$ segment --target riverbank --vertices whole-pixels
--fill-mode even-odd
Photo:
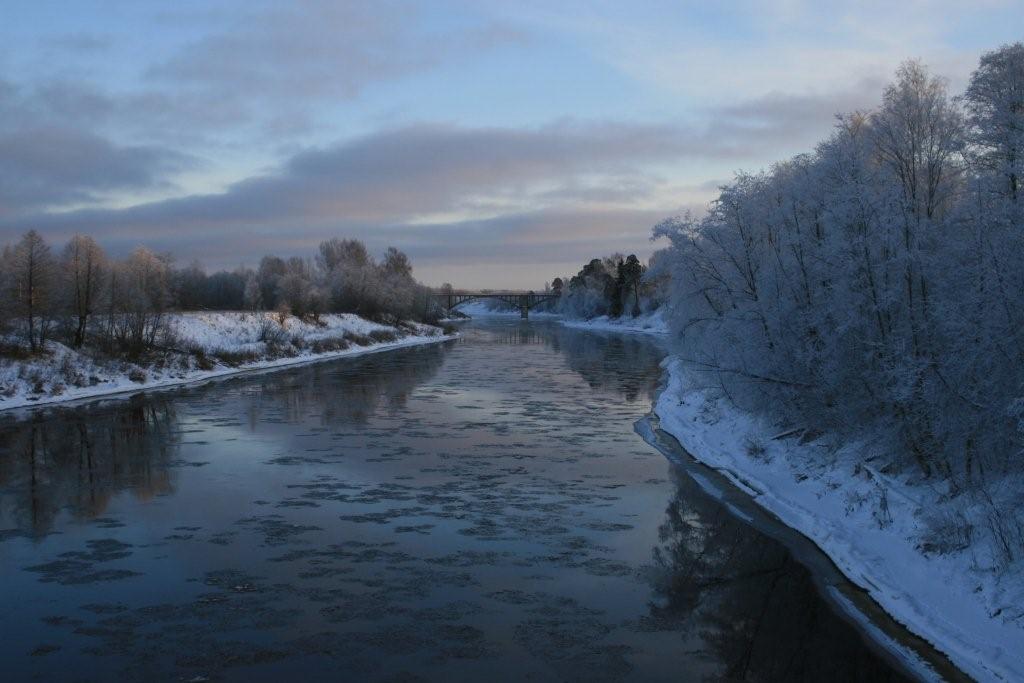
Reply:
[[[543,311],[530,311],[529,318],[555,319],[564,326],[588,330],[626,332],[656,334],[667,334],[669,329],[660,309],[653,312],[635,317],[627,316],[616,318],[601,316],[589,319],[568,318],[561,314]],[[463,305],[459,310],[470,318],[503,317],[519,317],[519,311],[488,307],[482,300]]]
[[[925,516],[943,508],[939,494],[929,488],[894,479],[868,467],[855,465],[854,453],[873,448],[869,441],[846,444],[834,450],[815,440],[804,442],[797,434],[785,435],[772,425],[733,407],[728,401],[688,383],[688,371],[680,359],[667,360],[667,384],[654,406],[662,428],[696,459],[719,471],[769,512],[816,543],[851,581],[865,589],[889,614],[943,652],[964,672],[979,680],[1024,680],[1024,584],[1015,568],[996,570],[977,548],[945,548],[941,553],[930,549]]]
[[[563,325],[576,328],[594,330],[656,334],[668,334],[669,330],[668,325],[663,316],[660,308],[652,313],[644,314],[636,317],[624,316],[617,318],[611,318],[607,316],[601,316],[590,319],[579,319],[563,318],[561,321]]]
[[[441,328],[417,323],[404,323],[394,326],[375,323],[351,314],[322,315],[318,323],[303,321],[291,316],[280,319],[276,313],[214,312],[175,313],[168,324],[174,348],[164,347],[135,362],[87,351],[78,351],[56,342],[48,342],[45,353],[29,357],[0,359],[0,411],[193,383],[239,373],[321,361],[452,339],[456,335],[446,335]]]

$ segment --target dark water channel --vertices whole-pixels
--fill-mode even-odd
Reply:
[[[498,320],[470,324],[460,341],[236,378],[197,387],[0,418],[0,679],[15,680],[645,680],[898,681],[902,676],[821,598],[806,568],[781,544],[741,520],[633,432],[633,423],[650,409],[664,351],[648,337],[574,331],[551,323]]]

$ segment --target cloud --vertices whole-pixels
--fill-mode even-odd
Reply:
[[[108,36],[85,32],[75,32],[54,36],[45,40],[43,48],[50,48],[78,55],[87,55],[109,51],[112,45],[112,39]]]
[[[116,143],[93,129],[108,115],[112,105],[108,99],[86,88],[59,82],[49,83],[28,90],[0,80],[0,217],[18,216],[32,211],[99,201],[107,194],[120,191],[135,191],[169,185],[169,176],[196,163],[188,155],[158,146]]]
[[[104,193],[120,190],[150,188],[163,184],[165,175],[187,165],[188,157],[159,148],[140,146],[118,146],[96,135],[72,129],[51,127],[34,127],[0,135],[0,217],[19,214],[31,209],[95,201]]]
[[[420,124],[388,129],[295,153],[270,170],[233,183],[220,193],[200,193],[120,208],[98,208],[34,214],[29,223],[57,237],[88,231],[116,250],[143,243],[222,266],[226,260],[254,262],[263,251],[310,251],[320,239],[339,234],[362,236],[373,244],[380,235],[423,259],[493,258],[551,259],[553,254],[579,256],[589,250],[628,249],[630,244],[644,244],[650,225],[685,202],[693,209],[715,193],[711,184],[672,185],[669,180],[676,165],[748,161],[806,141],[809,129],[825,130],[837,109],[860,107],[881,84],[865,81],[846,91],[828,96],[770,94],[751,100],[705,110],[711,122],[705,127],[563,120],[536,127],[470,127],[447,124]],[[0,171],[38,167],[33,183],[7,186],[23,207],[83,200],[106,188],[153,185],[186,162],[154,147],[114,147],[100,138],[63,131],[63,135],[34,134],[25,149],[0,157]],[[56,111],[77,100],[93,102],[85,93],[57,91],[39,99]],[[22,230],[26,220],[0,221],[0,234]],[[92,108],[100,119],[104,100],[98,97]]]
[[[707,131],[708,136],[723,140],[733,140],[744,145],[757,145],[747,150],[763,157],[774,157],[787,152],[808,151],[834,127],[836,114],[873,109],[879,105],[886,82],[881,79],[865,78],[846,88],[819,93],[792,93],[776,91],[741,101],[707,108],[710,125]]]
[[[496,24],[428,31],[419,5],[392,0],[371,3],[351,2],[307,2],[241,15],[225,31],[213,32],[185,46],[176,55],[146,70],[153,81],[213,90],[220,96],[242,96],[248,99],[313,98],[354,98],[370,83],[392,80],[436,66],[446,60],[525,40],[525,36],[507,25]]]
[[[593,249],[614,250],[646,245],[649,227],[675,205],[655,198],[664,181],[649,172],[649,166],[670,163],[682,156],[709,152],[703,143],[691,150],[694,135],[684,130],[665,126],[561,122],[534,128],[469,128],[446,125],[420,125],[379,132],[328,147],[303,150],[270,172],[235,183],[222,193],[193,195],[122,208],[40,213],[21,219],[0,220],[0,236],[11,239],[29,224],[57,242],[78,231],[92,234],[117,253],[141,242],[187,259],[198,256],[211,265],[233,265],[241,261],[254,262],[265,252],[310,253],[320,239],[340,235],[364,237],[371,245],[395,244],[433,267],[446,258],[453,262],[525,259],[540,263],[580,257]]]

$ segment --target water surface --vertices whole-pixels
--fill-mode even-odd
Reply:
[[[240,377],[196,387],[0,419],[0,607],[5,631],[0,653],[5,680],[539,680],[692,680],[811,681],[900,680],[900,676],[819,596],[807,571],[783,546],[739,519],[634,433],[632,423],[648,411],[661,374],[662,348],[649,337],[586,332],[549,323],[500,320],[470,324],[459,341]]]

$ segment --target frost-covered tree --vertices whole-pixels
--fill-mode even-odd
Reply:
[[[883,165],[893,173],[903,195],[907,209],[917,218],[935,218],[949,206],[957,186],[960,168],[958,157],[963,150],[964,134],[964,120],[961,112],[949,96],[945,79],[932,75],[919,61],[907,61],[897,70],[897,80],[886,88],[881,108],[871,116],[871,126],[876,154]]]
[[[263,307],[268,310],[275,310],[279,303],[277,299],[278,283],[279,279],[287,273],[287,267],[284,260],[280,257],[268,255],[263,257],[260,262],[257,273],[260,290],[260,297]]]
[[[1021,188],[1021,178],[1024,171],[1024,43],[1018,42],[984,54],[981,58],[978,69],[974,71],[964,97],[971,125],[970,138],[974,146],[974,161],[978,168],[992,174],[998,178],[996,189],[1017,204]]]
[[[257,274],[251,271],[247,276],[246,279],[243,297],[244,305],[247,310],[254,311],[261,311],[264,307],[262,296],[262,292]]]
[[[701,371],[694,374],[747,409],[764,411],[786,424],[838,433],[861,430],[892,436],[893,454],[904,455],[921,476],[939,476],[956,491],[978,485],[985,478],[1020,469],[1024,437],[1015,419],[1024,396],[1024,230],[999,207],[1014,202],[1006,164],[993,168],[991,152],[1004,161],[1014,148],[1015,127],[974,103],[980,89],[966,98],[973,132],[965,136],[964,118],[941,80],[913,61],[901,67],[877,110],[839,116],[833,133],[812,152],[776,164],[760,174],[742,173],[724,187],[703,218],[683,216],[665,220],[654,231],[671,245],[654,257],[648,278],[667,278],[671,288],[667,308],[680,354]],[[1012,113],[1016,89],[1012,46],[985,57],[973,83],[986,82],[985,98]],[[993,176],[1002,191],[991,193]]]
[[[167,334],[167,317],[172,301],[170,257],[158,255],[142,246],[134,250],[129,257],[115,266],[112,273],[107,295],[108,313],[107,329],[110,340],[130,355],[137,355],[154,347]]]
[[[292,257],[287,262],[285,274],[278,279],[275,299],[279,302],[287,305],[294,316],[302,317],[312,312],[311,306],[314,302],[313,298],[315,285],[313,278],[312,264],[306,260],[298,257]]]

